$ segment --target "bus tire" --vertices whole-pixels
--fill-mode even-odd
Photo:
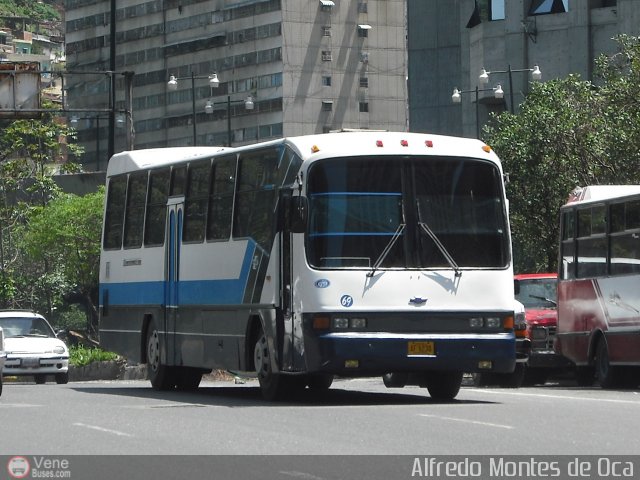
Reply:
[[[329,389],[333,383],[334,377],[332,374],[325,374],[317,373],[308,375],[306,383],[310,390],[319,391],[325,391]]]
[[[155,322],[152,320],[149,325],[147,331],[146,354],[148,378],[153,388],[157,390],[166,390],[173,389],[175,385],[175,376],[172,368],[162,363],[162,346],[160,340],[159,332]]]
[[[427,388],[432,399],[438,401],[449,401],[454,399],[457,395],[461,387],[463,376],[463,372],[437,371],[427,373]]]
[[[176,388],[183,391],[191,391],[197,389],[201,381],[203,373],[202,370],[191,367],[173,367],[174,374],[175,378]]]
[[[281,374],[273,372],[271,364],[271,355],[266,336],[262,327],[260,327],[257,340],[254,346],[254,364],[258,379],[262,395],[265,400],[271,401],[283,399],[289,392],[290,380]]]
[[[589,387],[593,386],[595,375],[594,368],[589,366],[580,366],[575,368],[575,377],[577,385],[581,387]]]
[[[600,337],[598,341],[596,353],[595,363],[596,377],[601,387],[605,389],[613,388],[619,386],[620,381],[619,368],[610,365],[607,343],[604,337]]]
[[[404,373],[388,373],[383,375],[382,379],[384,384],[386,388],[401,388],[405,387],[408,381],[408,374]]]

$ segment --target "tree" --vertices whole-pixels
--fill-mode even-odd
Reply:
[[[516,271],[555,271],[557,267],[559,228],[559,209],[566,201],[570,192],[576,187],[597,184],[638,183],[640,160],[640,39],[624,36],[617,39],[621,51],[612,57],[599,56],[597,82],[584,81],[575,75],[539,84],[535,84],[516,115],[505,112],[495,116],[483,132],[485,141],[492,146],[501,158],[510,181],[507,187],[513,236],[514,259]]]
[[[51,296],[50,302],[54,307],[66,303],[79,303],[86,307],[88,321],[87,331],[92,336],[97,334],[97,321],[98,317],[97,300],[100,246],[104,195],[104,187],[97,192],[81,196],[70,194],[60,194],[45,206],[35,208],[30,212],[26,223],[20,233],[19,247],[30,260],[29,270],[36,289]],[[45,295],[40,295],[40,303],[44,300]]]
[[[22,227],[34,205],[39,206],[46,205],[49,200],[60,193],[51,176],[54,172],[69,172],[77,170],[76,164],[67,160],[81,153],[81,148],[72,143],[75,137],[74,131],[49,115],[45,115],[41,120],[20,120],[6,123],[0,130],[0,308],[34,308],[33,292],[32,288],[34,284],[29,277],[27,268],[28,260],[20,250],[15,233]]]

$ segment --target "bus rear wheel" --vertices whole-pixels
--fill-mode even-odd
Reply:
[[[461,387],[463,376],[463,372],[437,372],[429,372],[426,377],[427,388],[432,399],[438,401],[449,401],[454,399],[457,395]]]
[[[596,377],[601,387],[605,389],[614,388],[621,385],[620,368],[610,365],[607,343],[604,337],[601,337],[598,342],[596,353],[595,365]]]
[[[159,334],[158,329],[154,321],[152,321],[149,326],[147,334],[147,347],[146,352],[148,377],[154,389],[161,390],[167,390],[172,389],[175,385],[174,373],[172,368],[162,363],[162,347]]]

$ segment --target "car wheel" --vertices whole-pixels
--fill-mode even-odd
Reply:
[[[147,367],[148,377],[153,387],[158,390],[168,390],[174,388],[175,384],[174,372],[172,368],[162,363],[162,346],[158,330],[154,320],[150,322],[147,334]]]
[[[34,375],[34,379],[36,384],[45,384],[46,382],[46,377],[47,376],[39,374],[41,375]]]
[[[432,399],[438,401],[450,401],[456,397],[462,384],[463,372],[429,372],[426,377],[427,388]]]
[[[67,384],[69,380],[69,377],[68,372],[64,372],[66,373],[59,373],[55,374],[55,380],[57,384]]]

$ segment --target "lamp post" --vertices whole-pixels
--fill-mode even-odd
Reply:
[[[231,97],[228,93],[226,103],[227,131],[227,145],[225,146],[231,147],[232,143],[231,116],[231,105],[243,103],[245,107],[245,110],[253,110],[255,106],[253,98],[250,94],[243,100],[231,101]],[[209,99],[205,105],[205,113],[210,114],[214,113],[214,103]],[[216,74],[214,72],[213,77],[215,77],[215,83],[210,83],[213,89],[218,88],[220,82]]]
[[[167,85],[169,90],[174,91],[178,89],[178,81],[187,78],[191,78],[192,102],[192,119],[193,141],[193,145],[197,146],[197,122],[195,81],[198,79],[208,79],[209,85],[212,89],[218,87],[219,81],[216,74],[212,74],[207,76],[196,76],[193,71],[189,77],[178,77],[171,75]]]
[[[453,103],[461,103],[461,94],[470,93],[475,93],[475,108],[476,130],[476,138],[480,138],[479,111],[479,92],[484,91],[493,91],[496,98],[503,98],[504,93],[502,89],[501,85],[498,84],[496,88],[479,89],[477,85],[474,90],[459,90],[458,88],[454,88],[451,98]]]
[[[510,104],[510,112],[514,114],[514,102],[512,74],[519,72],[531,72],[531,79],[537,81],[542,79],[542,73],[538,65],[536,65],[532,68],[512,69],[510,64],[507,70],[488,71],[483,68],[479,76],[480,83],[484,85],[488,84],[490,74],[508,73]],[[496,98],[502,98],[501,96]]]
[[[186,78],[191,78],[192,96],[192,112],[193,138],[194,147],[196,144],[197,122],[196,115],[195,90],[195,79],[207,78],[209,82],[209,86],[212,91],[220,86],[220,81],[216,73],[206,76],[195,76],[192,72],[192,76]],[[244,100],[232,101],[230,95],[227,95],[226,107],[227,125],[227,146],[231,146],[232,142],[231,133],[231,105],[243,103],[246,110],[253,110],[255,105],[251,95],[247,96]],[[178,80],[185,79],[171,75],[168,84],[169,90],[176,90],[178,86]],[[205,104],[204,109],[205,113],[210,114],[214,113],[214,103],[210,98]]]

